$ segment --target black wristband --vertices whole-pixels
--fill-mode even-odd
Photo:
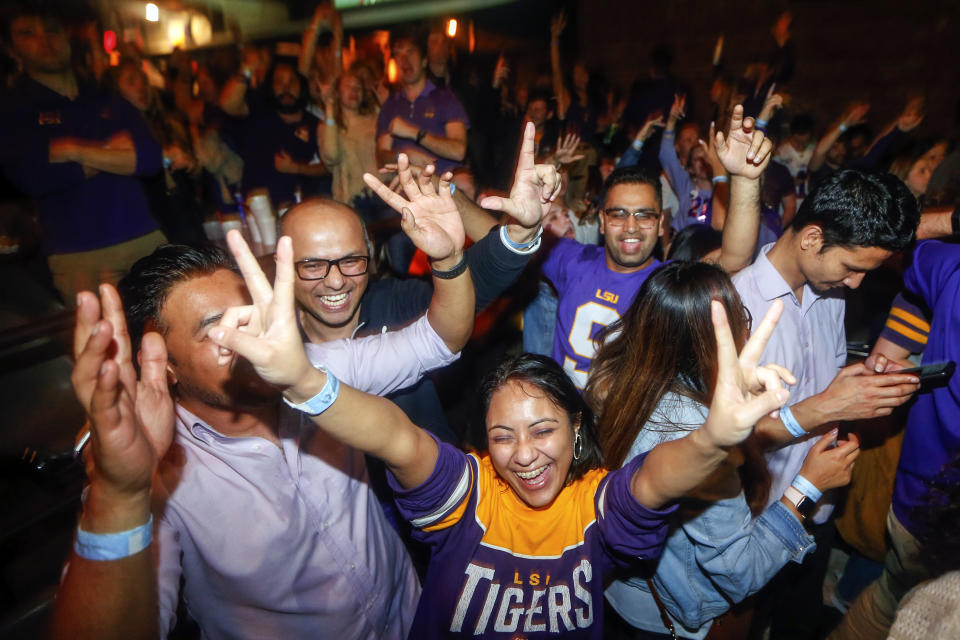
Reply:
[[[417,133],[415,141],[418,145],[422,142],[423,138],[425,138],[428,133],[425,129],[420,129]]]
[[[951,232],[954,237],[960,237],[960,205],[954,207],[954,209],[951,215]]]
[[[467,268],[467,264],[464,257],[460,261],[456,266],[449,270],[445,271],[438,271],[431,266],[431,272],[433,276],[442,279],[453,279],[459,276],[465,272]]]

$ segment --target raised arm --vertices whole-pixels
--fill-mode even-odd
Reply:
[[[678,158],[675,146],[676,123],[684,116],[686,98],[682,95],[676,95],[670,111],[660,145],[658,157],[675,191],[678,195],[689,193],[694,185],[683,164],[685,159]]]
[[[782,302],[775,301],[738,357],[726,314],[721,303],[713,301],[711,313],[717,345],[717,378],[709,413],[703,426],[683,438],[658,445],[647,456],[642,466],[635,473],[631,484],[633,494],[640,503],[649,508],[658,509],[681,497],[702,483],[726,458],[730,448],[746,440],[761,417],[783,406],[790,395],[780,380],[793,384],[797,382],[790,372],[777,365],[758,366],[759,359],[782,311]]]
[[[249,106],[246,100],[246,93],[249,86],[257,77],[257,71],[262,68],[263,61],[258,51],[249,47],[244,54],[244,61],[239,72],[233,75],[225,84],[221,92],[219,103],[222,110],[228,115],[236,117],[246,117],[249,113]]]
[[[550,29],[551,33],[550,50],[552,86],[557,103],[557,116],[558,120],[564,120],[570,102],[570,98],[563,83],[561,62],[560,60],[559,39],[566,25],[566,14],[561,11],[552,18]]]
[[[79,294],[74,347],[76,362],[71,379],[77,396],[87,413],[93,436],[86,463],[90,483],[80,519],[79,529],[93,535],[94,546],[98,535],[127,533],[128,544],[135,552],[124,556],[115,552],[100,560],[90,547],[77,546],[71,554],[57,595],[51,630],[51,638],[104,639],[157,639],[157,581],[149,536],[150,498],[151,482],[159,461],[172,442],[174,417],[166,377],[167,356],[162,336],[150,332],[143,337],[141,353],[141,376],[139,381],[133,368],[130,344],[119,296],[110,284],[101,286],[102,302],[89,292]],[[134,537],[129,533],[139,528],[145,528],[144,536]]]
[[[452,352],[460,351],[468,340],[473,327],[474,307],[474,291],[471,278],[459,275],[469,272],[464,256],[465,231],[459,213],[450,193],[451,172],[442,175],[435,190],[432,180],[433,167],[428,165],[415,180],[406,154],[400,154],[398,160],[398,175],[404,195],[397,194],[371,174],[363,174],[364,181],[388,204],[402,214],[401,226],[416,246],[430,258],[434,286],[428,314],[430,324]]]
[[[749,265],[752,261],[758,237],[760,220],[760,177],[771,159],[772,144],[761,131],[755,128],[753,118],[743,118],[743,107],[738,105],[734,108],[728,135],[717,132],[715,136],[717,155],[730,176],[730,202],[723,230],[720,266],[729,273],[733,273]]]
[[[855,126],[865,122],[870,105],[863,103],[854,103],[844,114],[827,132],[820,140],[815,148],[808,166],[809,172],[816,171],[824,165],[828,151],[849,127]]]
[[[227,239],[253,298],[253,305],[237,312],[225,314],[224,318],[243,319],[238,323],[222,323],[211,328],[208,334],[213,341],[247,358],[262,378],[282,388],[285,399],[296,404],[313,400],[312,418],[316,424],[342,443],[382,459],[404,487],[414,487],[428,478],[436,463],[438,450],[434,439],[412,423],[398,407],[388,400],[368,395],[334,381],[333,377],[313,367],[307,359],[299,332],[294,306],[292,249],[289,237],[282,237],[278,242],[275,286],[270,285],[257,262],[239,233],[231,231]],[[445,282],[451,286],[463,286],[456,279],[469,279],[468,270]]]

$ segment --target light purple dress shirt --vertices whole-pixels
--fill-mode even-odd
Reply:
[[[405,639],[412,622],[421,588],[402,542],[385,519],[382,509],[369,487],[363,454],[332,439],[304,415],[284,406],[279,415],[282,450],[264,439],[226,437],[178,405],[174,446],[182,449],[175,481],[166,473],[160,489],[160,512],[156,512],[160,630],[165,636],[174,625],[181,575],[187,608],[202,628],[204,638],[266,638]],[[324,365],[344,383],[379,395],[414,383],[426,372],[456,360],[424,317],[403,330],[362,338],[307,346],[311,362]]]
[[[819,294],[805,283],[801,301],[797,300],[789,285],[765,255],[773,247],[773,242],[763,247],[754,263],[734,276],[733,281],[744,305],[748,308],[755,324],[759,323],[774,300],[783,298],[784,311],[763,352],[760,364],[781,363],[797,377],[797,384],[791,387],[789,404],[793,405],[826,389],[846,362],[846,345],[844,321],[845,303],[841,291]],[[818,438],[807,437],[768,454],[767,462],[773,478],[767,506],[780,499],[799,471],[808,452]],[[826,492],[811,519],[818,524],[826,521],[833,509],[832,493]]]

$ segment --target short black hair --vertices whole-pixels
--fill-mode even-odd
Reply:
[[[419,26],[404,26],[391,30],[390,35],[390,44],[391,50],[399,41],[407,41],[417,48],[421,56],[425,58],[427,56],[429,31]]]
[[[220,269],[236,270],[235,264],[225,251],[213,245],[198,247],[183,245],[164,245],[157,248],[153,253],[138,260],[120,281],[117,288],[123,304],[133,352],[137,351],[148,323],[161,332],[165,332],[167,328],[162,319],[161,314],[166,298],[175,285],[199,276],[209,275]]]
[[[554,104],[552,92],[543,88],[535,88],[528,93],[527,102],[528,105],[535,101],[544,101],[547,105],[552,111]]]
[[[688,225],[675,234],[672,239],[666,259],[675,261],[688,262],[699,261],[706,255],[722,246],[722,235],[721,231],[714,229],[708,224],[697,223]]]
[[[822,183],[801,205],[789,228],[797,232],[810,225],[818,225],[823,231],[823,250],[835,245],[847,248],[864,247],[876,247],[895,252],[902,251],[913,242],[920,219],[920,210],[916,199],[902,181],[892,174],[868,173],[855,170],[845,170],[835,174]]]
[[[6,44],[10,44],[12,37],[11,29],[14,21],[23,17],[38,17],[44,20],[53,21],[64,24],[61,8],[57,3],[46,0],[5,0],[4,5],[0,12],[0,36]]]
[[[603,455],[596,434],[596,417],[563,369],[552,359],[538,354],[524,353],[506,359],[495,369],[485,376],[480,386],[480,417],[484,420],[494,393],[508,382],[513,381],[532,385],[544,393],[557,406],[565,411],[572,427],[579,421],[581,438],[580,454],[572,462],[566,482],[575,481],[591,470],[603,467]]]
[[[615,169],[603,183],[598,199],[601,208],[605,206],[608,193],[615,186],[622,184],[646,184],[653,188],[658,208],[662,209],[662,189],[659,174],[649,168],[637,165]]]
[[[805,135],[812,134],[814,126],[814,121],[810,115],[802,113],[793,117],[790,122],[790,133],[793,135]]]

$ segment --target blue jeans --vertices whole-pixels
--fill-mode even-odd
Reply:
[[[548,356],[552,356],[558,301],[549,284],[541,281],[538,286],[538,293],[536,297],[526,308],[523,315],[523,335],[522,339],[523,351]]]

